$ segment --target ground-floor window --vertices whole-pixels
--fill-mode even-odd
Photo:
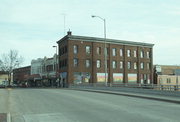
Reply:
[[[128,76],[128,83],[137,83],[137,74],[131,73],[129,73]]]
[[[113,82],[123,82],[123,73],[113,73]]]
[[[140,78],[141,84],[150,84],[150,74],[140,74]]]
[[[88,72],[74,72],[74,81],[72,81],[76,84],[87,83],[89,83],[90,79],[90,73]]]
[[[97,82],[105,82],[105,73],[97,73]],[[108,73],[106,73],[106,81],[108,81]]]

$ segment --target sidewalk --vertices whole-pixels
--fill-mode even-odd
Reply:
[[[144,99],[155,100],[159,101],[172,103],[179,104],[180,104],[180,97],[175,97],[160,95],[152,95],[148,94],[136,93],[125,92],[119,91],[112,91],[107,89],[107,90],[98,89],[84,88],[70,88],[70,90],[75,90],[84,91],[91,92],[102,93],[109,94],[118,95],[130,97],[134,97]]]

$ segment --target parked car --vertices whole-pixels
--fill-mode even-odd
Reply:
[[[0,84],[0,88],[5,88],[5,85],[4,84]]]

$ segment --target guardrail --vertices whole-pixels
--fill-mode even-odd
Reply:
[[[135,88],[148,89],[161,90],[176,91],[180,91],[180,85],[166,85],[150,84],[141,84],[125,83],[82,83],[78,84],[70,84],[69,87],[114,87],[119,88],[117,87],[121,88],[119,87]]]

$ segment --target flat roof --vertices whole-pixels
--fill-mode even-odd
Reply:
[[[92,37],[83,36],[71,35],[67,35],[65,36],[58,41],[56,42],[58,43],[62,42],[60,41],[69,40],[83,41],[94,42],[98,42],[102,43],[103,42],[104,44],[104,38]],[[147,43],[140,42],[130,41],[122,40],[110,39],[106,39],[106,43],[117,44],[125,45],[136,46],[148,47],[152,48],[154,45],[155,44]]]

